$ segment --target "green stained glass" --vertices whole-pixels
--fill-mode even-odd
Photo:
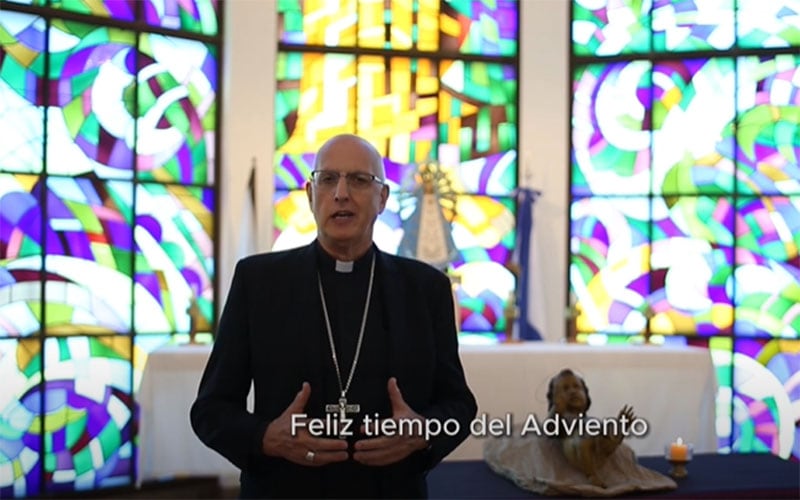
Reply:
[[[117,191],[123,200],[132,198],[132,185],[124,182],[106,182],[85,178],[49,177],[48,182],[48,209],[49,213],[48,236],[61,243],[48,245],[49,256],[45,263],[51,278],[45,285],[47,313],[47,331],[52,334],[96,333],[107,332],[128,333],[131,327],[130,306],[132,287],[129,265],[117,269],[114,252],[130,255],[132,244],[132,233],[122,213],[132,210],[129,205],[112,206],[106,194],[111,191]]]
[[[742,57],[737,62],[738,73],[737,114],[738,121],[735,134],[737,141],[737,171],[741,173],[740,191],[747,194],[788,195],[800,194],[800,110],[800,99],[800,55],[781,54],[771,57]],[[734,134],[733,129],[728,129],[727,133]]]
[[[135,32],[75,22],[55,20],[50,30],[50,79],[58,82],[57,92],[51,93],[48,120],[48,173],[56,175],[82,175],[90,172],[102,178],[128,179],[132,178],[133,156],[128,135],[134,130],[134,117],[127,112],[133,105],[125,100],[130,95],[125,92],[134,82],[128,58],[135,55]]]
[[[625,0],[617,2],[586,0],[572,0],[573,12],[571,21],[572,43],[572,53],[577,56],[588,56],[599,57],[626,54],[642,54],[650,50],[651,33],[650,28],[651,19],[650,2],[638,0]]]
[[[40,293],[42,242],[40,231],[41,221],[41,202],[39,189],[40,177],[21,174],[0,174],[0,225],[3,229],[0,233],[0,297],[0,338],[8,336],[14,337],[31,335],[41,330],[41,297]]]
[[[734,0],[722,0],[714,2],[698,2],[694,0],[671,0],[667,2],[657,2],[652,14],[653,24],[653,50],[659,52],[681,52],[713,49],[724,50],[732,48],[734,41]]]
[[[440,28],[442,39],[442,49],[467,54],[479,54],[487,56],[516,56],[518,52],[518,43],[519,27],[518,12],[519,4],[518,0],[445,0],[441,3]]]
[[[219,16],[220,2],[216,0],[139,0],[145,21],[151,25],[174,30],[197,33],[205,35],[217,35],[219,28]]]
[[[122,446],[124,444],[121,437],[122,435],[121,430],[115,425],[108,425],[103,428],[98,436],[98,439],[101,445],[101,457],[96,457],[105,461],[112,457]]]
[[[213,323],[215,308],[210,271],[214,269],[213,214],[217,212],[214,192],[218,32],[218,0],[144,0],[0,1],[0,269],[0,375],[4,397],[0,407],[0,498],[75,495],[76,491],[131,484],[134,477],[134,360],[131,349],[133,291],[139,289],[134,264],[152,257],[152,247],[133,237],[137,222],[153,230],[136,201],[135,171],[173,184],[170,188],[186,206],[183,217],[174,229],[178,237],[166,237],[169,254],[180,266],[179,277],[187,283],[201,283],[200,310]],[[144,22],[174,31],[174,37],[139,33]],[[182,182],[204,186],[189,195],[180,193]],[[182,135],[170,142],[156,136],[163,131]],[[135,370],[140,379],[142,355]],[[187,30],[195,40],[182,38]]]
[[[595,317],[579,318],[579,325],[590,331],[606,329],[616,331],[635,324],[622,304],[630,301],[632,285],[616,287],[622,265],[609,262],[609,255],[625,255],[617,242],[650,245],[651,251],[641,250],[632,272],[636,290],[644,292],[642,300],[655,314],[645,326],[653,333],[688,336],[707,335],[720,386],[716,408],[720,452],[769,452],[785,458],[800,456],[793,410],[797,391],[786,391],[786,381],[797,377],[800,330],[800,251],[800,168],[799,56],[792,49],[800,46],[796,2],[748,0],[709,2],[678,0],[654,2],[597,2],[574,0],[572,13],[573,69],[572,148],[571,286],[581,304],[601,305],[619,315],[607,325]],[[632,194],[650,202],[638,212],[610,209]],[[607,152],[621,143],[627,147],[614,155]],[[654,46],[634,42],[640,34]],[[624,128],[641,132],[624,134]],[[641,152],[632,162],[633,151]]]
[[[141,74],[146,74],[147,78],[139,82],[139,104],[140,114],[144,119],[138,121],[137,134],[137,146],[142,152],[137,157],[138,175],[141,180],[155,180],[161,182],[176,182],[207,185],[214,181],[215,140],[217,69],[216,51],[212,45],[208,44],[151,34],[142,36],[140,48],[146,57],[142,59]]]
[[[73,467],[77,475],[83,475],[93,471],[93,454],[91,450],[86,448],[84,448],[74,454],[72,458],[73,462]]]
[[[116,342],[113,337],[105,338],[71,337],[45,340],[45,383],[44,395],[47,410],[44,416],[46,434],[43,464],[45,471],[54,478],[45,485],[49,493],[86,489],[96,484],[92,477],[108,463],[115,463],[114,472],[109,472],[105,480],[124,484],[129,481],[132,464],[123,444],[131,442],[130,424],[134,415],[129,409],[123,414],[110,415],[111,409],[129,408],[125,401],[130,397],[131,361],[130,342],[124,343]],[[115,347],[116,351],[112,358],[99,355],[100,350],[92,348],[92,344],[103,344]],[[108,449],[109,453],[98,454],[95,450],[103,450],[103,442],[120,444]],[[105,377],[90,377],[94,373],[103,372]]]
[[[126,21],[131,21],[135,19],[136,9],[136,0],[114,0],[106,1],[80,0],[48,0],[51,7],[67,11],[99,17],[104,17]]]
[[[731,445],[734,451],[743,452],[757,451],[773,453],[786,459],[798,452],[797,445],[793,438],[795,423],[792,407],[797,402],[797,396],[789,389],[787,383],[796,374],[800,355],[800,342],[796,340],[769,340],[741,339],[734,342],[733,367],[733,418],[735,423],[731,437]]]
[[[159,185],[147,183],[139,186],[137,193],[137,216],[141,233],[137,240],[137,257],[135,261],[136,283],[137,289],[148,295],[151,300],[138,302],[135,306],[135,329],[141,333],[173,333],[189,331],[189,316],[187,312],[190,301],[194,296],[203,312],[203,323],[198,327],[206,332],[213,323],[213,276],[215,271],[212,258],[214,226],[211,208],[214,202],[213,192],[207,188]]]
[[[276,63],[275,125],[275,250],[309,242],[316,230],[302,188],[312,167],[315,152],[325,139],[342,132],[357,133],[376,145],[386,158],[387,181],[397,201],[385,210],[377,222],[382,247],[397,252],[404,226],[416,207],[412,183],[419,166],[435,161],[452,202],[447,212],[455,217],[453,235],[462,234],[454,267],[476,280],[484,274],[502,278],[458,299],[475,305],[462,322],[462,330],[479,334],[504,331],[503,309],[515,279],[504,266],[514,242],[515,211],[508,197],[517,186],[517,97],[518,2],[513,0],[356,2],[343,0],[328,4],[283,0],[277,3],[280,47]],[[457,217],[453,202],[475,216],[475,220]],[[456,60],[459,54],[475,55],[475,61]],[[303,52],[307,45],[314,45],[318,50]],[[333,45],[336,53],[325,53]]]
[[[797,21],[798,9],[796,0],[775,0],[767,2],[760,0],[737,0],[737,45],[742,48],[771,48],[800,47],[800,25]]]
[[[4,11],[0,19],[0,102],[4,103],[0,108],[0,135],[3,139],[0,143],[0,172],[41,173],[43,166],[42,154],[44,143],[44,90],[46,86],[43,76],[44,56],[46,37],[44,20],[39,17],[22,13]]]
[[[571,191],[575,197],[589,194],[602,195],[634,195],[648,193],[652,182],[651,155],[651,125],[646,119],[652,97],[648,90],[651,80],[652,65],[647,61],[633,61],[616,63],[579,65],[574,69],[572,110],[572,180]],[[653,121],[657,119],[655,109]]]
[[[8,473],[3,475],[0,490],[4,498],[10,498],[14,487],[24,486],[27,493],[32,496],[40,492],[38,479],[42,471],[41,454],[38,423],[38,401],[42,398],[39,383],[41,379],[41,339],[4,339],[0,338],[0,372],[3,378],[3,392],[5,396],[0,403],[0,447],[4,450],[0,457],[0,466]]]

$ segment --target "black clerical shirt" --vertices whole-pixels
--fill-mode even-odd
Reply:
[[[354,434],[346,438],[350,444],[349,452],[353,452],[353,442],[366,436],[359,431],[366,415],[373,420],[391,417],[391,407],[388,395],[387,384],[389,377],[389,335],[383,321],[384,299],[381,295],[380,276],[376,266],[364,335],[350,386],[346,394],[348,404],[359,404],[361,412],[347,415],[354,421],[350,429]],[[375,252],[374,248],[352,263],[352,272],[341,272],[336,270],[336,261],[317,244],[318,266],[329,316],[338,361],[342,387],[346,385],[356,352],[370,280],[370,270]],[[322,468],[322,479],[326,496],[369,497],[381,497],[389,495],[396,486],[387,484],[385,468],[367,467],[350,459],[346,462],[334,464]],[[327,365],[323,371],[324,381],[325,401],[331,404],[338,403],[340,388],[330,351],[328,336],[323,316],[321,323],[320,341],[325,343],[323,359]]]
[[[375,246],[355,265],[351,276],[334,275],[335,261],[316,245],[250,256],[238,262],[214,344],[190,414],[192,426],[200,439],[242,470],[240,496],[253,498],[424,497],[427,493],[424,475],[468,435],[470,422],[478,409],[459,362],[452,313],[452,292],[445,276],[425,264],[384,253]],[[416,451],[397,463],[381,467],[365,466],[352,460],[320,467],[263,454],[261,441],[268,423],[282,415],[304,381],[311,383],[311,395],[302,412],[313,418],[325,417],[325,404],[337,404],[340,395],[319,297],[318,273],[324,284],[331,311],[331,327],[341,364],[342,382],[346,383],[353,360],[369,275],[372,254],[377,255],[372,297],[362,348],[347,396],[348,403],[362,405],[357,421],[378,412],[378,418],[390,418],[391,409],[387,389],[388,378],[396,376],[406,402],[427,419],[454,420],[460,425],[457,434],[431,436],[429,449]],[[246,392],[252,387],[255,406],[251,413],[245,406]]]

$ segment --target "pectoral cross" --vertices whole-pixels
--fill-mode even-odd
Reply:
[[[360,404],[348,404],[346,398],[343,394],[339,399],[338,404],[327,404],[325,408],[326,413],[339,413],[339,421],[343,422],[348,419],[347,414],[349,413],[351,414],[360,412]]]

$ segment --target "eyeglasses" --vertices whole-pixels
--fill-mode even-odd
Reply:
[[[373,182],[383,185],[384,183],[378,176],[363,172],[352,172],[344,174],[336,171],[320,170],[315,170],[311,172],[311,179],[316,186],[320,188],[333,190],[338,185],[340,177],[344,176],[346,182],[349,187],[356,190],[364,190],[370,187]]]

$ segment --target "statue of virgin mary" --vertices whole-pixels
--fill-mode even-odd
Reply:
[[[426,163],[421,165],[415,175],[409,196],[413,198],[413,212],[403,222],[404,233],[399,245],[398,253],[403,256],[415,258],[428,263],[444,271],[450,263],[457,258],[458,254],[452,235],[450,222],[455,214],[455,194],[450,187],[450,183],[446,173],[434,163]],[[445,206],[451,215],[450,220],[445,215]]]

